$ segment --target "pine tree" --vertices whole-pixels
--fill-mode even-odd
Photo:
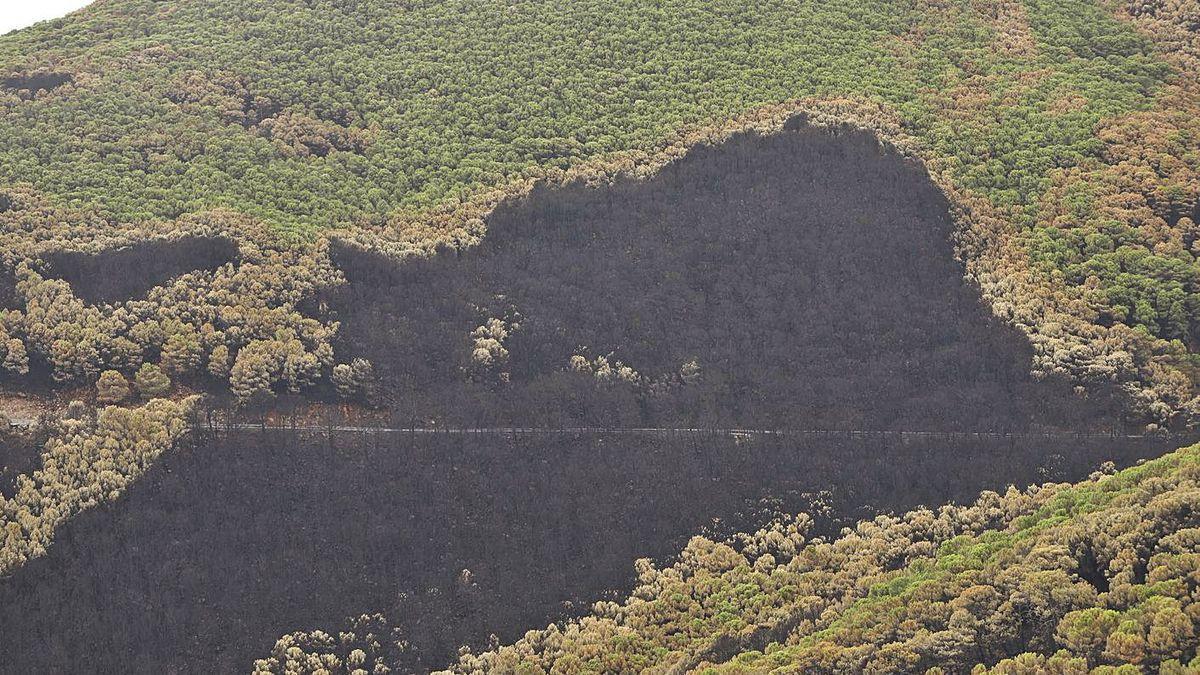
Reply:
[[[104,404],[119,404],[129,398],[131,392],[128,380],[120,373],[114,370],[106,370],[100,376],[96,384],[98,402]]]
[[[138,370],[135,376],[135,385],[141,397],[145,399],[160,398],[169,392],[171,388],[171,380],[157,365],[146,363]]]

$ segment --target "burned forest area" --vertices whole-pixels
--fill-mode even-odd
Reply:
[[[336,244],[331,255],[347,281],[308,303],[341,324],[335,347],[342,356],[369,358],[377,380],[369,398],[394,427],[643,427],[945,432],[926,436],[737,437],[724,435],[506,434],[478,435],[225,429],[196,431],[117,500],[65,523],[48,553],[0,581],[0,631],[4,663],[22,672],[242,672],[280,636],[297,629],[336,628],[350,616],[379,612],[398,628],[408,647],[392,656],[400,671],[422,672],[449,663],[463,644],[486,649],[492,634],[505,643],[552,621],[580,616],[597,599],[622,597],[634,586],[636,557],[669,563],[692,534],[750,532],[782,513],[814,512],[821,535],[879,513],[973,498],[981,490],[1085,477],[1104,459],[1125,467],[1176,446],[1177,439],[1128,437],[1115,391],[1076,395],[1069,382],[1030,376],[1031,347],[1018,331],[993,319],[955,260],[948,203],[921,168],[860,130],[824,131],[797,123],[777,135],[740,134],[719,145],[697,148],[649,180],[617,179],[613,185],[544,187],[493,212],[481,244],[401,263]],[[62,257],[52,267],[71,283],[120,267],[131,275],[93,289],[96,299],[139,293],[161,281],[135,282],[136,273],[159,277],[196,251],[217,266],[237,254],[222,244],[187,242],[173,252],[133,249],[118,260]]]
[[[1119,401],[1100,388],[1081,400],[1063,380],[1035,380],[1030,373],[1031,348],[1020,332],[993,319],[955,260],[948,206],[922,169],[860,130],[831,132],[798,124],[779,135],[741,134],[720,145],[695,149],[651,180],[619,179],[613,186],[545,188],[493,212],[484,241],[473,248],[400,265],[344,246],[332,254],[350,281],[324,300],[341,323],[341,348],[371,360],[381,381],[381,395],[400,420],[434,421],[455,426],[549,425],[1004,431],[1039,429],[1120,429]]]
[[[777,675],[797,673],[1179,675],[1200,669],[1200,0],[1044,0],[747,2],[570,0],[73,0],[78,9],[35,24],[19,2],[0,14],[0,673],[338,675]]]

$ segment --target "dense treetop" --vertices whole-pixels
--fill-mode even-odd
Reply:
[[[107,0],[82,12],[7,36],[0,44],[0,70],[12,75],[0,118],[0,133],[8,140],[0,155],[0,183],[28,182],[64,203],[87,205],[119,220],[168,218],[222,204],[246,211],[288,230],[307,231],[410,209],[420,210],[509,179],[535,166],[560,166],[631,148],[656,147],[682,127],[707,124],[765,104],[815,96],[855,95],[885,103],[920,137],[957,164],[963,181],[1005,203],[1028,204],[1045,189],[1051,169],[1078,164],[1098,149],[1091,129],[1100,120],[1147,107],[1170,68],[1154,57],[1144,39],[1090,2],[969,3],[965,2],[641,2],[598,0],[571,3],[478,1],[419,2],[279,0],[255,3],[221,0]],[[24,82],[39,75],[64,76],[70,81],[48,90],[55,80]],[[945,115],[948,102],[966,115]]]

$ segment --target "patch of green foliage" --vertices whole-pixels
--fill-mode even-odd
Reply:
[[[964,0],[939,7],[919,2],[735,2],[587,0],[565,4],[541,0],[495,1],[272,0],[265,2],[119,0],[0,38],[0,70],[50,69],[75,75],[70,93],[44,92],[0,111],[0,183],[28,182],[64,203],[93,206],[115,220],[168,218],[214,206],[228,206],[262,217],[286,230],[312,231],[405,210],[420,212],[544,166],[563,167],[623,150],[656,147],[681,127],[706,124],[764,104],[817,96],[852,95],[887,103],[939,155],[955,159],[960,181],[1002,203],[1027,204],[1043,190],[1049,169],[1078,162],[1097,150],[1091,130],[1099,119],[1142,108],[1168,70],[1131,30],[1084,0],[1027,3],[1028,27],[1014,14],[1011,29],[1032,31],[1033,48],[1016,54],[995,50],[995,32],[1010,26],[989,21]],[[291,157],[257,129],[262,120],[217,106],[252,100],[266,117],[285,111],[368,133],[366,149]],[[966,123],[942,115],[947,90],[980,89],[992,98]],[[237,80],[240,88],[195,104],[178,102],[188,77],[194,85]],[[1065,113],[1052,108],[1066,93],[1081,93],[1087,103]]]

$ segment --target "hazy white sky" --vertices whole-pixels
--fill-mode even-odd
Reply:
[[[90,4],[92,0],[0,0],[0,34],[25,27],[39,21],[58,17]]]

